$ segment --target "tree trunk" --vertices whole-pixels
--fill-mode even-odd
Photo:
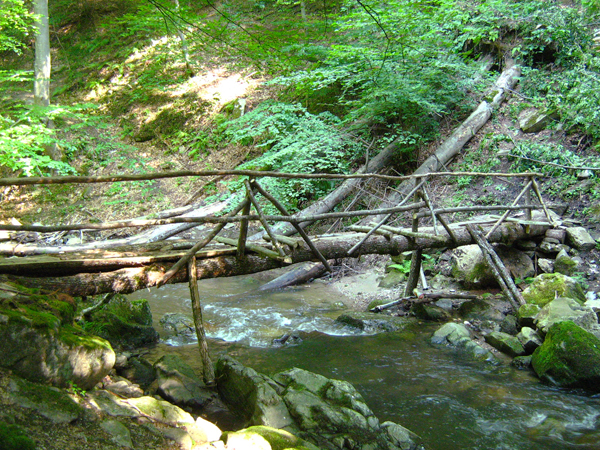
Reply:
[[[490,94],[492,97],[483,101],[476,109],[455,131],[413,174],[421,174],[437,172],[447,164],[457,155],[464,146],[481,128],[490,118],[493,110],[505,99],[506,95],[516,84],[521,71],[519,66],[514,65],[504,71],[493,86]],[[386,198],[381,207],[398,204],[414,185],[412,179],[403,182]],[[382,220],[384,216],[364,217],[359,223],[364,224],[372,221],[376,223]]]
[[[155,286],[173,263],[164,260],[145,267],[129,267],[110,272],[98,273],[99,268],[82,265],[81,271],[97,273],[80,273],[75,275],[61,276],[67,273],[73,273],[73,268],[66,272],[53,261],[48,261],[45,267],[38,266],[31,272],[21,271],[17,273],[38,276],[16,276],[10,265],[0,266],[5,275],[0,275],[0,282],[12,281],[25,286],[66,293],[73,296],[87,296],[110,292],[129,293],[145,288]],[[361,254],[386,254],[397,255],[405,251],[415,249],[450,248],[475,243],[468,231],[462,227],[454,229],[456,242],[446,233],[441,233],[442,240],[432,239],[416,239],[414,246],[405,236],[395,236],[391,239],[381,236],[372,236],[361,246]],[[197,275],[199,279],[234,276],[255,273],[285,266],[283,262],[269,258],[264,258],[249,254],[239,260],[232,248],[232,255],[227,255],[197,259]],[[362,234],[346,233],[313,239],[314,244],[324,257],[328,259],[346,258],[348,250],[362,239]],[[489,238],[490,242],[512,243],[516,240],[544,234],[548,227],[532,227],[531,233],[527,233],[524,226],[512,223],[504,223]],[[303,244],[289,252],[293,263],[315,260],[312,250]],[[179,283],[188,281],[187,269],[182,268],[170,279],[168,283]],[[424,232],[433,233],[431,229],[423,228]],[[48,277],[40,277],[39,273],[45,273]],[[174,257],[173,262],[179,258]]]
[[[34,102],[36,106],[48,107],[50,104],[50,91],[51,59],[49,33],[48,0],[35,0],[34,12],[39,18],[35,43],[34,80]],[[46,153],[49,157],[58,162],[62,157],[59,147],[54,143],[44,145]],[[54,128],[53,120],[45,119],[45,126],[50,129]]]
[[[34,101],[36,105],[47,107],[50,103],[50,86],[51,62],[49,34],[48,0],[35,0],[34,12],[39,18],[35,43],[34,84]]]

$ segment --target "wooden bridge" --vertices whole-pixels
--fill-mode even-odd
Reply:
[[[224,175],[245,176],[246,196],[228,215],[198,214],[160,219],[135,219],[115,222],[62,225],[0,225],[0,229],[16,232],[42,232],[104,230],[132,227],[158,227],[176,224],[195,225],[212,223],[213,227],[199,242],[171,239],[158,242],[130,243],[135,241],[105,241],[76,246],[43,247],[31,244],[5,243],[0,245],[0,281],[14,281],[23,285],[64,292],[78,297],[111,292],[129,293],[142,288],[187,281],[190,261],[195,260],[197,278],[207,278],[254,273],[305,261],[320,261],[326,270],[332,271],[328,261],[367,254],[396,254],[413,250],[413,267],[417,271],[423,249],[451,248],[476,242],[469,224],[485,232],[486,241],[508,243],[542,234],[547,228],[555,225],[539,191],[536,180],[542,174],[532,173],[515,174],[458,172],[423,174],[402,177],[370,174],[343,175],[325,174],[290,174],[250,171],[201,171],[142,175],[122,175],[106,177],[69,177],[6,179],[0,180],[0,185],[15,184],[85,183],[123,181],[175,176],[206,176]],[[265,177],[338,179],[373,178],[411,183],[412,187],[397,206],[369,210],[290,215],[280,202],[263,188],[258,180]],[[524,180],[524,186],[511,205],[503,205],[439,208],[430,201],[425,183],[435,178],[460,176],[519,178]],[[307,224],[334,219],[362,219],[358,224],[347,226],[345,232],[310,237],[303,231]],[[458,212],[503,213],[496,217],[448,225],[445,216]],[[409,215],[410,226],[405,228],[391,227],[386,224],[399,214]],[[247,236],[250,221],[263,227],[263,239],[249,240]],[[224,227],[231,223],[238,224],[235,239],[221,236]],[[276,216],[263,214],[266,201],[281,212]],[[532,210],[543,210],[542,220],[532,220]],[[510,212],[525,212],[520,219],[509,218]],[[285,236],[291,230],[301,235],[296,238]],[[409,276],[409,287],[419,280]],[[278,228],[271,225],[280,222],[288,226]],[[425,219],[430,223],[428,227],[419,226]],[[535,205],[531,198],[532,190],[537,198]],[[368,221],[373,217],[379,218],[376,224]],[[257,194],[262,195],[262,203],[257,200]]]

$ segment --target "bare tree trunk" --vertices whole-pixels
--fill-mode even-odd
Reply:
[[[67,271],[59,259],[39,263],[28,270],[24,267],[15,272],[14,266],[6,265],[2,269],[5,275],[0,275],[0,282],[14,282],[25,286],[66,293],[73,296],[86,296],[112,292],[129,293],[145,288],[155,286],[173,263],[165,260],[143,267],[129,267],[109,272],[102,272],[102,268],[92,264],[88,261],[81,261],[78,268],[74,266],[72,260],[66,263]],[[417,238],[413,245],[405,236],[395,236],[390,239],[383,236],[371,236],[361,247],[361,254],[387,254],[396,255],[411,249],[452,248],[474,243],[473,237],[462,227],[453,228],[456,242],[446,233],[440,233],[441,239],[427,239]],[[197,260],[197,277],[201,279],[234,276],[255,273],[285,266],[283,262],[250,254],[240,260],[235,256],[235,249],[231,249],[231,255],[215,256]],[[348,250],[362,239],[363,234],[351,233],[332,236],[326,236],[313,240],[316,247],[326,259],[346,258]],[[531,233],[526,233],[525,226],[513,223],[504,223],[489,237],[489,242],[499,242],[508,243],[543,234],[550,226],[532,227]],[[293,263],[315,260],[314,252],[303,244],[289,252]],[[168,283],[179,283],[188,281],[187,269],[183,267],[170,279]],[[423,228],[422,231],[432,233],[433,229]],[[176,261],[181,255],[177,254],[171,261]],[[8,275],[17,273],[24,276]]]
[[[50,102],[51,53],[50,50],[49,31],[48,0],[35,0],[34,12],[39,18],[35,43],[34,80],[34,102],[36,106],[48,107]],[[59,147],[54,143],[44,145],[47,155],[55,161],[59,161],[62,156]],[[46,118],[45,122],[46,128],[53,129],[54,125],[52,120]]]
[[[475,110],[455,131],[413,174],[420,174],[437,172],[453,159],[468,141],[477,133],[490,118],[493,110],[498,107],[505,98],[507,94],[516,84],[521,71],[519,66],[514,65],[504,71],[493,86],[490,94],[493,98],[484,100]],[[403,182],[387,197],[381,206],[397,204],[413,186],[411,180]],[[363,218],[359,223],[379,222],[384,216]]]

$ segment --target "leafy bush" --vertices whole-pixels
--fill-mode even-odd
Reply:
[[[225,134],[230,141],[265,149],[264,153],[256,159],[241,165],[239,169],[271,170],[289,173],[346,173],[359,147],[356,142],[352,141],[337,128],[339,120],[329,113],[310,114],[302,105],[268,101],[238,119],[224,123]],[[262,182],[268,190],[292,210],[298,209],[304,202],[328,192],[332,187],[332,180],[295,180],[267,179]],[[240,181],[231,185],[232,190],[239,190],[241,186]]]

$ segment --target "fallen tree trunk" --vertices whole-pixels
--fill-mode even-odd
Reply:
[[[521,71],[519,66],[513,65],[502,73],[492,88],[488,98],[481,102],[475,110],[454,132],[412,175],[436,172],[445,167],[460,151],[469,140],[479,131],[492,115],[492,111],[503,102],[507,94],[516,84]],[[401,183],[385,200],[380,207],[398,204],[414,186],[414,181],[408,180]],[[360,223],[364,224],[372,221],[377,223],[383,219],[384,215],[361,219]]]
[[[168,262],[159,262],[150,266],[126,268],[104,273],[82,273],[62,277],[59,269],[52,262],[44,269],[48,277],[28,277],[5,274],[0,276],[0,282],[12,281],[27,287],[40,288],[46,290],[63,292],[73,296],[87,296],[110,292],[129,293],[145,288],[155,286],[172,264]],[[446,233],[440,233],[444,241],[417,238],[411,242],[404,236],[395,236],[391,239],[381,236],[372,236],[363,244],[361,254],[386,254],[397,255],[410,249],[452,248],[474,243],[470,234],[463,228],[453,229],[456,242]],[[227,255],[197,259],[197,279],[234,276],[260,272],[284,266],[283,262],[249,254],[239,260],[235,255]],[[348,250],[363,238],[363,234],[345,233],[344,234],[325,236],[313,240],[315,246],[326,259],[337,259],[346,258]],[[490,242],[512,243],[517,240],[543,234],[548,227],[532,227],[530,234],[526,233],[524,226],[513,223],[503,223],[489,238]],[[316,258],[310,249],[304,244],[290,251],[292,263],[312,261]],[[168,283],[179,283],[188,281],[187,269],[182,268],[170,279]],[[42,269],[39,266],[35,273],[39,274]],[[423,227],[424,232],[433,231]]]
[[[305,262],[298,265],[288,272],[264,284],[257,289],[260,291],[275,290],[285,288],[285,287],[305,283],[320,276],[326,272],[325,266],[320,262]]]

